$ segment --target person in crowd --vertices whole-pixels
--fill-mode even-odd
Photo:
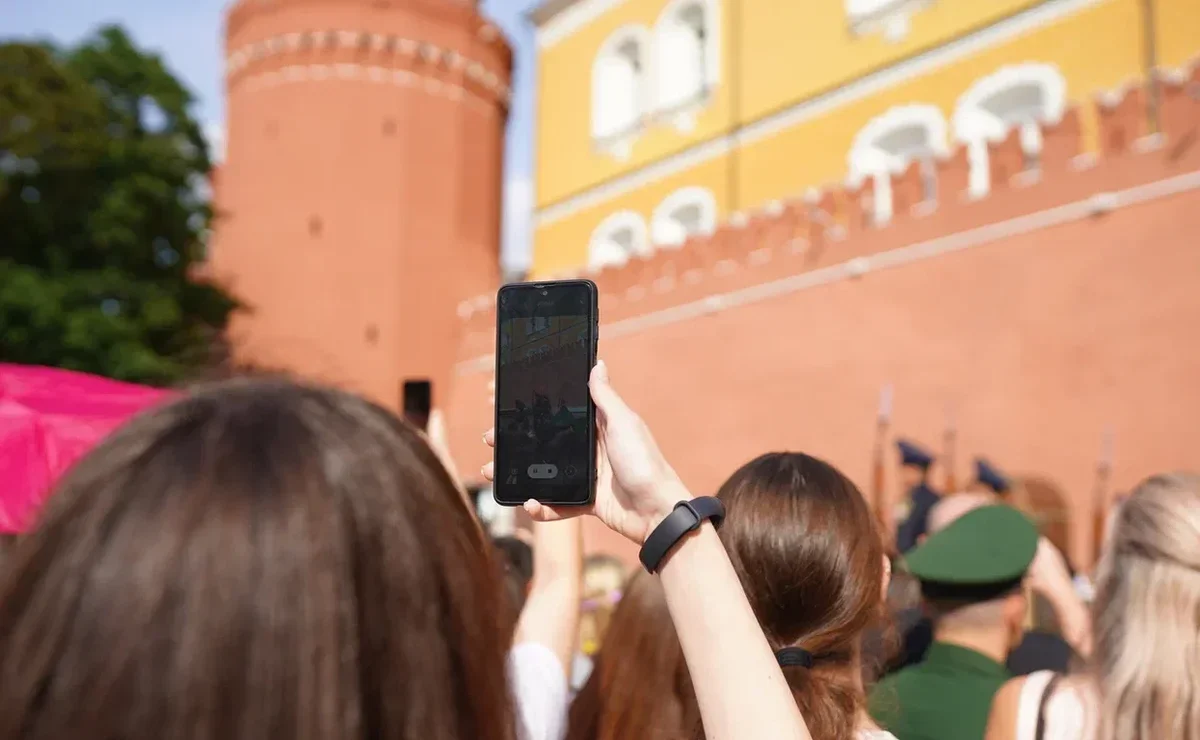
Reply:
[[[519,614],[523,608],[530,589],[533,573],[533,551],[531,545],[516,536],[493,537],[493,544],[498,555],[507,592],[515,614]]]
[[[908,493],[908,511],[897,529],[896,542],[896,550],[902,554],[914,548],[927,530],[927,520],[929,512],[939,500],[939,496],[929,484],[928,478],[930,469],[934,461],[934,457],[922,448],[906,440],[898,440],[896,444],[901,458],[901,485]]]
[[[1023,582],[1037,552],[1039,537],[1036,527],[1023,514],[1005,505],[988,505],[969,511],[933,535],[906,556],[906,568],[920,580],[923,598],[934,619],[934,641],[921,663],[882,679],[871,692],[870,703],[872,717],[902,740],[982,740],[992,698],[1009,677],[1003,661],[1022,635],[1026,605]]]
[[[1097,574],[1096,595],[1092,608],[1096,640],[1088,671],[1065,677],[1047,671],[1008,681],[995,697],[986,740],[1195,740],[1200,734],[1200,681],[1197,677],[1200,650],[1200,476],[1184,473],[1154,476],[1139,485],[1110,518]]]
[[[191,391],[122,427],[77,464],[59,484],[34,529],[20,539],[0,586],[0,740],[189,738],[193,740],[507,740],[517,733],[506,669],[508,639],[492,549],[461,491],[422,434],[386,410],[346,393],[264,379],[229,381]],[[696,686],[700,710],[713,738],[811,739],[711,521],[672,543],[657,573]],[[638,545],[691,496],[659,452],[648,429],[611,388],[601,367],[593,376],[593,393],[604,417],[599,432],[609,479],[588,511]],[[531,515],[542,521],[580,514],[528,505]]]
[[[1009,653],[1005,661],[1007,669],[1014,675],[1023,675],[1040,670],[1065,671],[1080,656],[1085,656],[1090,648],[1090,622],[1085,604],[1075,590],[1063,556],[1046,538],[1042,537],[1026,583],[1031,596],[1043,599],[1050,607],[1057,621],[1059,634],[1036,630],[1026,630],[1021,640]],[[901,631],[901,645],[898,655],[888,665],[886,673],[892,673],[922,662],[934,639],[934,624],[922,605],[899,613],[894,620]],[[929,528],[931,534],[940,531],[963,515],[980,507],[1001,504],[1001,499],[992,492],[971,491],[943,497],[930,513]],[[922,613],[915,621],[911,615],[913,611]]]
[[[821,460],[799,453],[769,453],[744,465],[721,486],[716,497],[725,503],[726,517],[720,536],[764,632],[783,665],[796,702],[814,736],[823,740],[891,738],[874,724],[867,713],[859,643],[865,631],[882,618],[882,604],[890,572],[875,520],[862,494],[841,472]],[[652,740],[690,737],[695,728],[687,723],[699,715],[685,677],[679,673],[678,648],[646,644],[648,634],[660,643],[670,638],[670,628],[649,598],[623,600],[597,659],[598,667],[579,696],[589,703],[572,715],[571,740]],[[658,696],[665,690],[684,701],[657,720],[637,703],[645,696]],[[618,692],[606,693],[620,677]]]
[[[976,475],[976,486],[982,490],[989,490],[999,496],[1003,496],[1010,492],[1012,485],[1011,480],[985,458],[979,457],[975,459]]]
[[[593,658],[602,643],[613,614],[623,596],[623,584],[627,577],[626,568],[620,560],[609,555],[596,554],[585,557],[583,565],[583,600],[580,606],[580,611],[578,648],[572,668],[571,679],[573,691],[579,691],[587,680],[593,667]]]
[[[675,634],[662,588],[648,572],[640,571],[631,575],[623,597],[613,614],[610,629],[614,637],[594,657],[594,669],[571,705],[568,740],[689,740],[700,723],[691,682],[679,642]]]
[[[571,695],[569,678],[576,650],[582,580],[582,524],[578,519],[561,522],[533,524],[532,575],[527,596],[520,611],[509,659],[517,710],[527,740],[561,740],[566,730],[567,710]]]

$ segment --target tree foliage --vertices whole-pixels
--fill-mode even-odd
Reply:
[[[212,216],[208,194],[209,153],[200,126],[190,112],[194,99],[157,56],[138,49],[122,30],[110,26],[72,49],[22,42],[0,44],[0,359],[11,362],[52,365],[143,383],[168,384],[188,377],[211,362],[235,302],[217,286],[193,278]]]

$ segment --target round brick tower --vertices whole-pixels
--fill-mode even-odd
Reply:
[[[226,17],[227,149],[215,187],[216,220],[209,261],[210,271],[248,305],[231,326],[230,337],[238,361],[291,370],[357,390],[396,409],[405,379],[431,380],[437,402],[446,398],[458,340],[458,306],[467,298],[491,291],[498,284],[503,146],[512,62],[511,50],[499,31],[481,16],[475,0],[238,0]]]

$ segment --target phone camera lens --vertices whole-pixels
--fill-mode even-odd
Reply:
[[[546,296],[548,295],[548,290],[543,289],[541,292],[541,295]]]

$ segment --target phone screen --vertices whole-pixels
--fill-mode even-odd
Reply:
[[[589,281],[569,281],[504,286],[498,296],[496,396],[495,498],[500,504],[517,505],[530,498],[553,504],[586,504],[592,500],[595,474],[595,415],[588,388],[588,378],[595,359],[597,315],[595,286]]]

